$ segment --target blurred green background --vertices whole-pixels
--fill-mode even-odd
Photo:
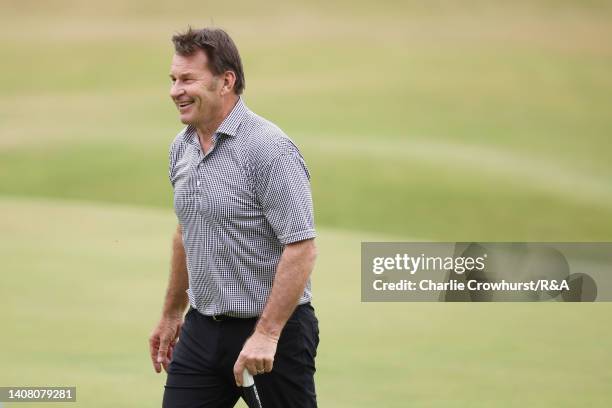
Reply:
[[[0,284],[0,386],[77,385],[78,403],[53,406],[114,407],[159,407],[165,379],[149,366],[147,338],[159,316],[167,277],[171,237],[175,224],[167,172],[168,146],[181,127],[169,96],[170,35],[187,27],[213,25],[225,28],[239,45],[246,73],[245,101],[251,109],[278,124],[300,147],[311,170],[320,255],[314,274],[315,306],[321,322],[317,383],[320,407],[609,407],[612,403],[610,304],[365,304],[360,302],[359,242],[369,240],[612,241],[612,147],[612,3],[603,1],[330,2],[234,2],[230,3],[139,1],[0,1],[0,232],[1,277]]]

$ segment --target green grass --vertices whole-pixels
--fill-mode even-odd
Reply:
[[[612,191],[609,186],[608,178],[562,167],[543,159],[497,150],[414,139],[405,143],[362,140],[355,145],[337,141],[313,142],[303,137],[303,150],[311,169],[317,221],[320,225],[348,229],[389,232],[396,235],[451,240],[604,240],[612,238]],[[80,142],[61,147],[55,145],[45,150],[34,145],[19,155],[9,150],[0,153],[0,174],[6,175],[2,187],[13,194],[136,204],[163,207],[171,207],[171,191],[167,176],[167,151],[160,147],[157,151],[140,145],[94,142]]]
[[[257,112],[279,123],[302,147],[312,170],[318,220],[322,225],[435,238],[586,240],[611,239],[612,208],[604,204],[612,195],[608,140],[612,122],[608,107],[612,104],[612,48],[603,39],[612,37],[612,31],[602,18],[611,12],[596,5],[552,8],[546,3],[494,8],[475,3],[462,12],[449,5],[427,11],[415,4],[367,18],[358,12],[339,21],[317,8],[299,16],[282,9],[262,20],[288,30],[285,37],[268,28],[252,38],[248,18],[229,25],[242,49],[247,71],[247,104]],[[15,35],[8,20],[5,33],[13,39],[0,46],[6,61],[0,74],[2,118],[0,125],[0,194],[67,198],[169,207],[168,184],[165,175],[168,144],[180,128],[168,97],[167,69],[171,52],[168,35],[183,25],[146,15],[133,19],[125,8],[126,17],[111,20],[102,13],[87,30],[67,15],[29,16],[47,36]],[[410,153],[416,143],[435,143],[424,159]],[[510,162],[492,166],[499,153],[511,157]],[[379,211],[390,193],[389,211]],[[368,24],[378,23],[376,31],[367,30]],[[117,33],[103,30],[105,22]],[[329,141],[339,144],[328,152]]]
[[[315,304],[321,318],[322,334],[317,380],[322,407],[565,407],[610,405],[609,306],[556,304],[360,304],[359,242],[369,240],[485,240],[610,241],[612,237],[612,169],[609,137],[612,131],[612,6],[604,1],[435,2],[389,1],[372,5],[366,2],[281,2],[265,7],[241,0],[229,6],[191,1],[181,5],[158,1],[57,2],[33,5],[29,1],[3,5],[0,77],[0,255],[3,261],[0,291],[2,318],[0,385],[77,384],[80,406],[158,406],[164,378],[152,374],[145,343],[161,306],[169,259],[169,242],[174,223],[167,172],[167,152],[170,141],[181,127],[167,95],[172,33],[189,25],[215,24],[227,28],[239,45],[246,70],[246,100],[249,108],[280,125],[300,145],[311,171],[321,255],[315,274]]]
[[[609,341],[612,331],[607,323],[611,307],[607,304],[473,304],[360,303],[359,289],[360,259],[359,248],[361,240],[384,240],[396,237],[319,228],[320,257],[314,274],[315,306],[321,322],[321,343],[319,349],[317,379],[320,406],[339,407],[493,407],[571,407],[580,406],[604,407],[609,405],[610,362]],[[0,201],[0,211],[11,216],[2,218],[0,245],[4,271],[0,292],[3,308],[3,334],[0,346],[3,351],[1,385],[66,384],[78,386],[78,407],[142,407],[159,405],[164,377],[154,373],[148,358],[147,338],[160,310],[167,273],[171,235],[176,221],[170,211],[136,207],[41,200],[5,199]]]

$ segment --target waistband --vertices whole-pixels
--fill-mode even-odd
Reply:
[[[189,313],[193,311],[198,313],[202,316],[215,322],[232,321],[254,321],[260,318],[258,317],[260,316],[245,318],[232,316],[224,314],[216,315],[206,315],[202,314],[194,308],[191,305],[188,312]],[[303,304],[297,305],[292,315],[296,313],[300,309],[304,308],[311,307],[310,301]]]

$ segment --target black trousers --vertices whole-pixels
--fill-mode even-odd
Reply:
[[[169,366],[163,401],[163,408],[218,408],[233,407],[242,395],[242,388],[236,386],[233,374],[233,367],[245,341],[253,332],[257,319],[241,319],[233,318],[217,321],[191,308],[188,312]],[[299,305],[282,331],[278,344],[272,372],[253,376],[263,408],[311,408],[317,406],[314,380],[316,351],[319,340],[318,322],[311,304]]]

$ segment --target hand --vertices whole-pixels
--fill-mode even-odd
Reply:
[[[183,323],[183,317],[162,317],[160,321],[153,331],[149,338],[150,354],[154,369],[158,373],[160,373],[162,367],[167,372],[167,367],[171,360],[174,347],[178,338],[179,333]]]
[[[234,366],[233,370],[237,386],[242,386],[242,374],[245,368],[253,375],[261,374],[272,370],[275,353],[277,348],[278,338],[267,334],[262,333],[256,330],[251,337],[248,338],[243,347]]]

